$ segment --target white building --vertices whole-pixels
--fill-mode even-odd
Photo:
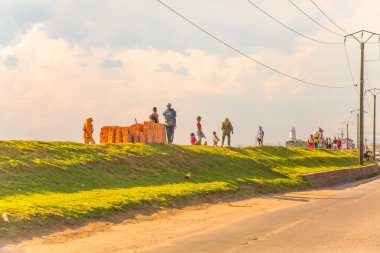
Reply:
[[[295,127],[291,127],[293,128],[289,131],[289,136],[288,141],[294,141],[298,140],[296,138],[296,132]]]

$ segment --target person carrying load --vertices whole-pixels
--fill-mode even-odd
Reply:
[[[93,119],[91,118],[87,118],[85,122],[83,128],[83,135],[84,143],[87,144],[95,144],[95,142],[92,135],[93,135],[94,130],[92,122],[93,122]]]

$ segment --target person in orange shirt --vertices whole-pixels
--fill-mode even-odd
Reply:
[[[93,119],[91,118],[87,118],[85,122],[83,128],[83,133],[84,143],[87,144],[95,144],[95,142],[92,136],[94,131],[93,124],[92,125]]]

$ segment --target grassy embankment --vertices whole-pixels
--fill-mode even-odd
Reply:
[[[0,146],[0,214],[7,213],[11,223],[0,222],[0,226],[3,230],[7,227],[33,223],[42,224],[47,221],[72,220],[88,217],[100,217],[110,212],[154,206],[155,207],[172,206],[182,202],[197,201],[222,194],[250,195],[254,193],[261,193],[306,188],[306,184],[299,175],[313,172],[339,169],[357,165],[357,153],[352,157],[345,151],[340,152],[324,150],[288,149],[281,147],[247,148],[233,149],[196,146],[116,144],[88,146],[75,143],[23,141],[1,141]],[[190,179],[185,179],[185,173],[191,173]]]

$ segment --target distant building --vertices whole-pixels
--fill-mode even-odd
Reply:
[[[296,141],[296,131],[294,125],[291,130],[289,132],[289,137],[288,141]]]
[[[307,141],[297,140],[296,135],[296,130],[293,126],[289,132],[289,137],[285,144],[286,147],[298,147],[307,148]]]

